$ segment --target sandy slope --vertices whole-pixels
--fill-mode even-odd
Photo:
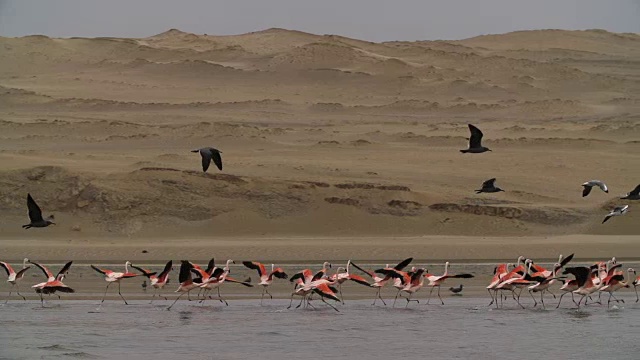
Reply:
[[[0,39],[0,238],[34,246],[46,241],[88,242],[92,239],[123,247],[149,245],[149,240],[251,237],[297,239],[298,256],[315,259],[309,250],[317,237],[440,236],[508,236],[499,241],[517,245],[516,236],[558,236],[576,234],[639,235],[640,229],[634,203],[628,215],[600,225],[606,210],[622,202],[615,199],[640,184],[640,111],[640,36],[599,31],[536,31],[484,36],[458,41],[372,43],[333,35],[322,36],[277,28],[235,36],[196,35],[173,30],[145,39],[53,39],[41,36]],[[55,213],[60,225],[44,230],[23,231],[26,192],[31,192],[47,213]],[[199,156],[187,151],[200,146],[216,146],[223,151],[225,171],[201,174]],[[467,122],[481,126],[491,153],[476,155],[459,154],[468,137]],[[609,195],[597,191],[582,199],[580,183],[593,178],[605,180],[611,188]],[[494,195],[475,195],[473,190],[493,176],[507,192]],[[455,250],[437,250],[442,257],[457,256]],[[466,244],[457,237],[443,239],[448,244]],[[628,241],[616,250],[633,251]],[[601,255],[594,245],[588,256]],[[20,245],[10,241],[12,252]],[[477,257],[492,258],[489,251]]]

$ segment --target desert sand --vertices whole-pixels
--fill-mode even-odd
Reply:
[[[640,35],[592,31],[543,30],[476,37],[460,41],[370,42],[338,36],[277,29],[232,36],[197,35],[173,29],[147,38],[50,38],[42,36],[0,39],[0,256],[5,260],[33,259],[90,261],[141,260],[160,263],[167,258],[223,258],[299,261],[355,258],[384,261],[412,255],[422,259],[488,260],[514,258],[522,252],[548,260],[573,251],[582,259],[599,257],[640,258],[640,206],[617,198],[640,184]],[[55,213],[57,226],[26,230],[26,193],[31,193],[47,215]],[[210,145],[223,151],[224,170],[201,171],[199,155],[188,150]],[[483,129],[490,152],[477,155],[459,153],[467,144],[469,122]],[[610,185],[608,195],[596,189],[586,198],[581,197],[581,182],[598,178]],[[475,195],[484,180],[495,177],[505,193]],[[630,203],[629,214],[600,224],[609,208]]]

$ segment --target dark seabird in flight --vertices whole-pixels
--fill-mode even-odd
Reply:
[[[495,186],[495,184],[496,178],[493,178],[486,181],[482,183],[482,188],[478,190],[476,190],[476,194],[485,192],[486,193],[504,192],[504,190],[500,188]]]
[[[602,223],[604,223],[614,216],[620,216],[626,214],[628,210],[629,206],[630,205],[625,205],[623,206],[618,206],[613,209],[609,214],[607,214]]]
[[[583,197],[586,197],[591,191],[592,187],[596,186],[606,193],[608,193],[608,189],[605,183],[599,180],[591,180],[582,184],[583,188]]]
[[[468,124],[469,129],[471,133],[469,140],[469,149],[460,150],[460,152],[465,153],[482,153],[487,151],[491,151],[490,149],[481,145],[483,134],[478,128],[473,125]]]
[[[640,185],[638,185],[637,187],[630,192],[625,196],[620,198],[621,199],[636,200],[640,200]]]
[[[209,167],[212,160],[215,164],[219,170],[222,170],[222,165],[221,152],[215,148],[209,147],[208,147],[198,149],[190,151],[194,153],[199,152],[202,158],[202,168],[205,173]]]
[[[41,209],[33,199],[29,193],[27,197],[28,214],[30,219],[30,223],[22,226],[24,229],[28,229],[32,227],[46,227],[52,224],[54,225],[56,224],[52,221],[54,218],[53,214],[46,219],[43,218]]]

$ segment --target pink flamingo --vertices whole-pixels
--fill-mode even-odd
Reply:
[[[42,307],[44,307],[44,300],[42,294],[53,294],[57,292],[74,293],[75,291],[71,288],[64,284],[62,281],[68,272],[73,262],[69,261],[61,269],[56,276],[52,275],[54,274],[49,271],[49,269],[39,263],[29,262],[41,269],[47,278],[47,281],[37,284],[32,286],[35,290],[40,296],[41,302]],[[56,294],[58,297],[60,300],[60,296]]]
[[[341,303],[344,304],[344,300],[342,292],[342,284],[347,281],[353,281],[362,285],[369,286],[372,285],[362,277],[358,275],[350,273],[351,260],[348,260],[346,268],[340,267],[338,268],[337,273],[329,277],[330,280],[337,280],[339,295],[340,295]]]
[[[185,293],[188,293],[192,290],[196,288],[200,288],[201,283],[194,282],[191,275],[191,271],[193,266],[190,262],[186,260],[181,260],[181,266],[179,272],[179,280],[180,284],[178,288],[175,292],[180,293],[180,295],[176,299],[167,309],[169,311]]]
[[[433,290],[437,287],[437,295],[441,302],[444,306],[444,302],[440,295],[440,290],[441,286],[447,279],[452,278],[465,278],[465,279],[474,277],[474,275],[466,273],[458,274],[449,274],[448,270],[450,262],[445,262],[445,270],[443,275],[438,276],[430,274],[423,274],[429,280],[429,284],[427,285],[431,287],[427,304],[429,304],[430,300]]]
[[[121,279],[131,278],[141,275],[139,274],[129,272],[128,268],[131,264],[128,260],[125,263],[125,272],[115,272],[111,270],[107,269],[102,269],[97,267],[93,265],[90,265],[93,269],[104,276],[104,280],[108,283],[105,290],[103,297],[100,304],[99,308],[101,307],[106,297],[106,294],[110,285],[115,282],[119,283],[118,284],[118,293],[123,300],[126,305],[128,305],[126,300],[121,293]]]
[[[154,289],[154,293],[150,302],[152,304],[157,294],[159,298],[162,295],[158,295],[158,290],[162,290],[167,283],[169,279],[169,275],[172,269],[172,259],[166,263],[166,264],[163,270],[160,274],[156,276],[157,273],[143,268],[132,265],[132,267],[136,269],[149,279],[151,285]],[[169,300],[164,296],[162,296],[165,300]]]
[[[0,262],[0,266],[4,268],[7,273],[8,277],[7,282],[12,284],[11,289],[7,298],[4,304],[8,303],[10,297],[14,286],[16,289],[16,293],[26,301],[26,297],[25,297],[19,293],[19,287],[18,282],[24,277],[25,273],[30,267],[25,264],[30,260],[26,257],[23,261],[23,267],[19,272],[15,272],[11,265],[5,262]]]
[[[261,306],[266,292],[273,300],[273,296],[268,291],[267,287],[271,285],[274,277],[281,279],[287,279],[288,275],[284,271],[282,268],[274,268],[274,264],[271,264],[271,271],[267,272],[264,265],[261,263],[256,261],[252,262],[248,261],[243,261],[244,266],[250,269],[257,270],[259,275],[260,279],[259,285],[262,285],[263,289],[261,299]]]

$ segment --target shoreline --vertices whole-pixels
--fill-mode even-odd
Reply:
[[[126,260],[148,263],[160,263],[169,259],[190,259],[194,261],[207,260],[211,258],[252,259],[265,262],[296,263],[353,259],[361,261],[391,262],[411,256],[418,261],[440,262],[447,261],[466,263],[509,261],[523,255],[541,261],[554,261],[559,254],[575,253],[575,260],[596,260],[614,256],[623,261],[640,261],[640,236],[628,235],[603,236],[597,235],[568,235],[564,236],[484,237],[463,236],[377,237],[366,236],[360,237],[235,237],[160,239],[93,239],[83,240],[39,239],[1,240],[2,261],[21,262],[24,257],[45,262],[52,262],[73,260],[79,263],[94,262],[118,262]]]

